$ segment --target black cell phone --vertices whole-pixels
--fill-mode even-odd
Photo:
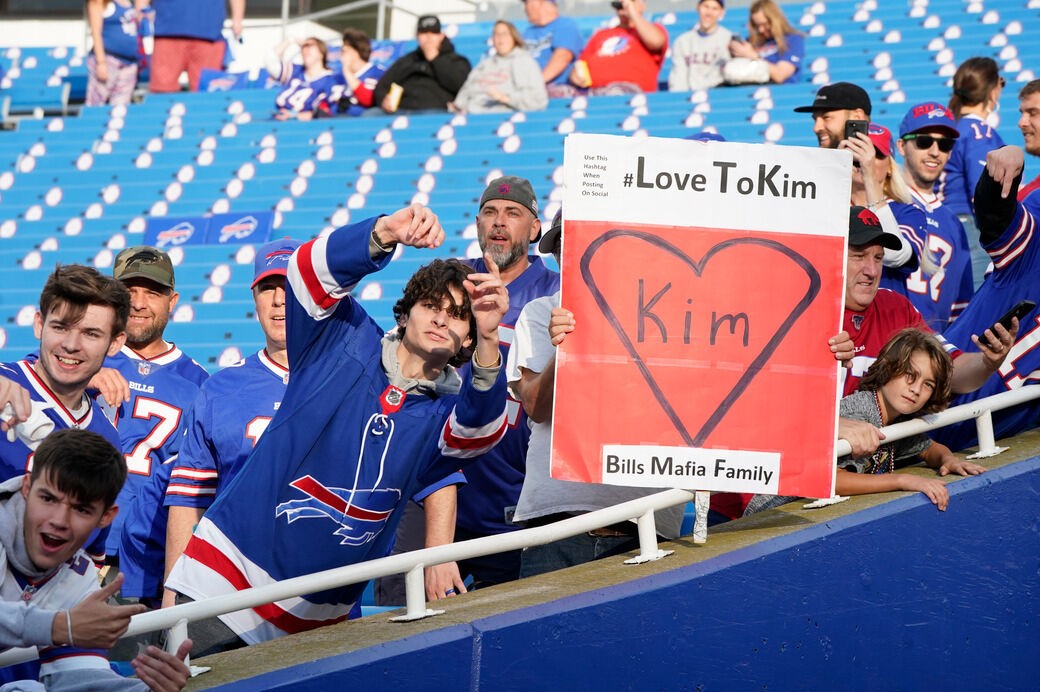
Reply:
[[[618,10],[622,9],[623,6],[621,2],[615,0],[615,1],[611,2],[611,5],[613,9]]]
[[[1036,308],[1036,302],[1027,299],[1021,301],[1015,305],[1000,318],[996,324],[998,323],[1008,330],[1012,328],[1012,320],[1017,317],[1020,320]],[[991,347],[984,333],[979,335],[979,339],[982,344]]]
[[[850,139],[856,133],[860,133],[867,135],[869,125],[869,121],[865,120],[847,120],[845,124],[844,135],[844,139]]]

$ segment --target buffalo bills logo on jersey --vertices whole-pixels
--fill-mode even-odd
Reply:
[[[599,55],[606,56],[618,55],[626,51],[629,45],[630,41],[629,37],[625,36],[612,36],[603,42],[598,52]]]
[[[160,247],[181,245],[187,242],[195,233],[195,226],[189,222],[185,221],[177,224],[172,228],[159,232],[156,237],[156,246]]]
[[[854,314],[856,315],[852,315],[852,321],[854,328],[858,331],[862,326],[865,318],[864,315]]]
[[[147,361],[137,361],[137,372],[143,376],[147,376],[151,374],[152,370],[152,364]]]
[[[225,243],[232,239],[244,239],[254,232],[258,226],[259,222],[254,216],[247,216],[225,225],[220,229],[218,243]]]
[[[276,517],[284,515],[290,524],[300,519],[327,518],[339,526],[332,534],[341,538],[340,545],[363,545],[371,541],[378,535],[401,499],[401,491],[393,488],[365,489],[354,489],[327,487],[308,474],[293,481],[289,485],[304,494],[308,498],[283,502],[276,507]]]

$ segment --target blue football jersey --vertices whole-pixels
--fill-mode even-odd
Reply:
[[[935,186],[935,191],[942,204],[958,215],[973,214],[972,201],[976,184],[985,167],[987,152],[1005,145],[1002,138],[986,121],[976,115],[968,114],[957,121],[957,129],[960,134],[953,149],[949,160]]]
[[[128,508],[156,468],[178,451],[183,434],[183,419],[200,386],[209,377],[204,369],[175,346],[154,358],[144,358],[125,345],[120,352],[105,361],[105,366],[119,371],[129,384],[130,400],[119,405],[113,416],[128,469],[127,480],[116,501],[119,506]],[[128,515],[121,511],[113,522],[107,549],[108,554],[117,555],[119,551],[120,533]]]
[[[187,417],[184,439],[165,499],[166,506],[208,507],[236,475],[278,410],[289,379],[289,371],[269,358],[264,349],[218,372],[204,384]]]
[[[89,404],[84,411],[77,414],[68,410],[35,372],[29,360],[0,364],[0,377],[5,377],[19,384],[28,391],[35,408],[37,403],[44,407],[43,412],[54,424],[54,429],[76,428],[88,430],[101,434],[119,450],[121,441],[115,429],[103,412],[99,403],[88,398]],[[0,434],[0,481],[23,475],[30,470],[33,451],[19,437],[11,442],[6,434]],[[85,550],[96,563],[102,563],[105,557],[105,542],[112,531],[111,526],[95,533],[88,541]]]
[[[933,330],[941,332],[965,308],[973,293],[970,247],[963,226],[954,214],[936,199],[929,203],[916,193],[912,204],[891,203],[891,207],[903,235],[910,243],[918,259],[918,266],[912,273],[886,268],[880,285],[907,297]],[[921,259],[926,256],[938,270],[927,274]]]
[[[475,533],[486,534],[500,533],[521,528],[511,522],[526,473],[526,459],[530,433],[530,425],[519,401],[508,396],[508,428],[504,439],[479,462],[465,469],[466,485],[458,489],[457,525]],[[509,310],[504,316],[499,328],[500,349],[503,363],[507,362],[514,326],[524,306],[530,301],[556,292],[560,285],[560,275],[546,267],[540,257],[530,256],[531,264],[523,273],[506,286],[509,296]],[[487,271],[483,258],[464,260],[478,272]],[[467,377],[468,369],[466,365],[462,374]]]
[[[286,305],[288,353],[293,372],[278,411],[242,469],[209,507],[165,585],[196,600],[387,555],[408,496],[454,472],[466,460],[478,457],[499,441],[505,430],[505,381],[501,370],[491,388],[481,391],[449,369],[443,375],[459,386],[458,393],[405,392],[391,385],[382,364],[384,331],[348,293],[352,285],[391,261],[388,253],[373,259],[368,249],[375,218],[341,228],[299,247],[288,267]],[[320,592],[222,616],[221,620],[249,644],[343,620],[362,593],[364,583]]]
[[[359,116],[368,108],[373,106],[373,92],[380,78],[386,70],[384,66],[368,62],[354,75],[359,81],[358,87],[352,90],[345,79],[331,88],[329,96],[322,108],[332,115],[344,115]]]
[[[168,506],[173,505],[205,508],[212,504],[216,490],[230,481],[241,466],[277,410],[288,379],[288,370],[273,361],[262,350],[216,373],[202,384],[193,404],[186,411],[183,425],[184,435],[178,454],[165,461],[141,489],[129,508],[121,537],[120,567],[126,576],[121,592],[124,596],[142,598],[160,598],[164,572]]]
[[[977,350],[970,338],[971,334],[980,334],[1016,303],[1027,298],[1036,301],[1040,293],[1040,241],[1037,220],[1040,216],[1040,195],[1035,192],[1018,205],[1013,221],[1000,237],[984,247],[993,262],[994,269],[980,287],[966,309],[945,333],[949,339],[972,350]],[[951,402],[951,406],[967,403],[995,394],[1028,385],[1040,384],[1040,309],[1035,309],[1021,320],[1017,339],[1000,369],[976,392],[959,395]],[[1040,402],[1036,401],[992,413],[994,432],[998,438],[1012,435],[1037,425],[1040,420]],[[975,422],[972,420],[935,430],[932,437],[956,451],[977,444]]]
[[[277,96],[275,100],[276,107],[296,112],[311,112],[317,109],[320,104],[326,100],[334,87],[344,83],[342,75],[326,70],[319,76],[312,80],[307,79],[302,65],[293,65],[288,71],[283,63],[283,78],[279,81],[286,86]]]

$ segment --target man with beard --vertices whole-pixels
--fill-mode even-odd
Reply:
[[[116,354],[123,345],[130,300],[125,287],[114,279],[102,275],[93,268],[80,265],[58,266],[48,279],[40,295],[39,308],[34,320],[34,334],[40,341],[38,356],[0,365],[0,434],[0,457],[0,481],[22,475],[32,468],[33,454],[44,438],[55,429],[76,428],[97,432],[118,447],[118,434],[95,401],[85,394],[88,384],[102,367],[105,357]],[[88,542],[85,548],[95,562],[104,561],[107,527],[102,527],[99,534]]]
[[[99,390],[108,406],[118,433],[128,470],[127,480],[118,496],[118,505],[128,508],[154,472],[177,452],[182,436],[182,422],[208,372],[174,345],[163,339],[163,332],[179,298],[175,286],[173,266],[168,254],[156,247],[136,246],[122,250],[115,260],[113,275],[129,292],[131,309],[126,328],[126,342],[119,352],[105,360],[105,367],[92,380],[90,386]],[[106,546],[106,564],[117,568],[123,523],[127,515],[121,513],[115,517]],[[140,592],[138,575],[131,569],[123,588],[123,596],[139,598],[148,594]]]
[[[465,470],[466,485],[448,484],[423,497],[423,508],[410,502],[396,536],[395,553],[513,531],[520,528],[511,521],[525,477],[527,448],[531,432],[527,417],[520,402],[510,396],[507,403],[508,430],[499,444]],[[481,196],[476,222],[479,245],[483,254],[493,259],[509,295],[509,307],[499,325],[499,344],[503,364],[507,360],[515,323],[524,306],[532,300],[555,293],[559,289],[560,276],[546,267],[539,256],[529,256],[530,244],[539,238],[541,230],[537,198],[529,181],[515,176],[503,176],[490,182]],[[521,550],[516,550],[427,568],[425,577],[427,600],[435,600],[466,591],[463,581],[468,574],[474,577],[472,588],[502,583],[519,578]],[[388,605],[402,605],[404,596],[403,578],[396,576],[376,580],[376,603]],[[463,260],[478,272],[488,272],[483,258]],[[468,365],[460,371],[466,376]]]
[[[1019,110],[1021,114],[1018,125],[1023,136],[1025,153],[1035,156],[1040,156],[1040,79],[1029,81],[1020,91],[1019,95],[1020,103]],[[1040,174],[1034,180],[1022,187],[1018,194],[1018,200],[1023,201],[1033,191],[1040,188]]]
[[[813,121],[813,131],[821,148],[837,149],[844,138],[845,123],[849,120],[870,120],[871,102],[868,93],[857,85],[847,82],[837,82],[821,87],[818,91],[811,105],[798,107],[793,110],[799,113],[811,113]]]

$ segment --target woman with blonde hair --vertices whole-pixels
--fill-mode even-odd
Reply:
[[[730,54],[736,59],[727,64],[730,73],[726,79],[731,82],[753,82],[794,83],[800,80],[800,67],[805,53],[804,36],[789,23],[780,7],[772,0],[756,0],[750,5],[749,20],[749,40],[742,41],[735,37],[730,45]],[[748,70],[747,79],[739,79],[735,73],[738,67]]]
[[[479,113],[518,110],[543,110],[548,104],[547,89],[537,62],[527,50],[519,32],[513,24],[501,19],[494,24],[491,40],[493,52],[482,60],[470,73],[448,109],[457,112],[468,112]]]

